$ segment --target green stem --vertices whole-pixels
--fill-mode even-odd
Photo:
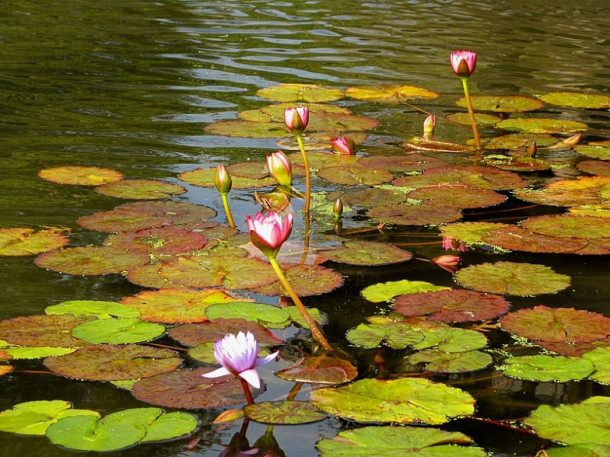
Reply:
[[[248,384],[243,378],[239,377],[238,378],[240,381],[246,397],[248,404],[254,404],[254,400]]]
[[[283,286],[289,294],[295,304],[307,323],[315,340],[319,342],[325,350],[332,351],[332,348],[313,319],[284,275],[275,258],[270,257],[269,260],[275,272]]]
[[[305,209],[304,209],[306,217],[309,217],[310,204],[311,196],[311,180],[309,164],[308,160],[303,143],[302,136],[301,134],[297,134],[296,136],[300,149],[303,159],[306,172],[305,178],[306,178],[305,206]]]
[[[224,208],[227,218],[229,224],[231,228],[235,228],[236,227],[233,219],[231,211],[229,207],[228,199],[227,198],[227,194],[221,194],[223,204]]]
[[[467,103],[468,110],[473,132],[477,150],[481,150],[481,142],[477,126],[473,109],[469,92],[468,83],[468,77],[462,77],[461,79],[465,96]]]

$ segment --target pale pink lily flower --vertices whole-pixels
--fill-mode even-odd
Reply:
[[[345,155],[354,155],[355,143],[351,138],[347,137],[339,137],[331,139],[331,146],[334,153]]]
[[[453,71],[460,77],[468,77],[474,72],[476,65],[477,57],[477,53],[473,51],[463,50],[456,50],[450,54],[450,60]]]
[[[275,178],[279,185],[284,186],[291,186],[292,182],[292,173],[291,164],[289,160],[283,152],[279,150],[267,156],[267,167],[271,176]]]
[[[265,357],[258,357],[258,343],[254,336],[251,332],[244,333],[240,331],[236,336],[232,334],[227,334],[223,338],[216,341],[214,345],[214,356],[218,362],[222,367],[201,376],[208,378],[212,378],[224,376],[230,374],[243,379],[249,384],[256,389],[260,388],[260,378],[255,368],[274,360],[279,352],[279,350]]]
[[[253,220],[248,214],[247,219],[247,224],[252,243],[263,252],[266,256],[275,258],[282,245],[289,237],[292,229],[293,219],[293,213],[288,213],[284,219],[278,214],[270,210],[265,217],[260,212],[255,215]]]
[[[309,109],[306,107],[298,107],[294,108],[287,108],[284,112],[284,116],[285,124],[290,131],[298,135],[302,133],[308,125],[309,113]]]

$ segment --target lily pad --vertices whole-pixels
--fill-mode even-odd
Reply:
[[[382,206],[370,209],[365,213],[369,218],[390,224],[401,225],[412,225],[417,226],[434,225],[451,222],[462,218],[462,213],[460,209],[456,208],[445,208],[434,206],[399,204],[391,206]]]
[[[570,277],[553,271],[550,267],[536,264],[508,262],[497,262],[472,265],[461,269],[454,275],[457,282],[472,289],[484,292],[522,296],[530,296],[548,293],[555,293],[564,289],[570,285]]]
[[[538,134],[545,133],[553,134],[558,133],[572,133],[585,131],[589,128],[586,124],[577,121],[556,119],[538,118],[514,118],[512,119],[506,119],[496,124],[496,127],[503,130],[534,133]]]
[[[367,241],[345,241],[342,247],[321,251],[320,254],[332,261],[351,265],[370,266],[388,265],[405,262],[411,259],[414,256],[409,252],[386,243]]]
[[[63,417],[78,416],[88,416],[99,417],[99,413],[91,410],[77,409],[72,408],[71,402],[60,400],[45,400],[41,401],[32,401],[17,404],[11,409],[0,412],[0,430],[5,432],[14,433],[21,435],[44,436],[48,427]]]
[[[102,343],[118,344],[135,343],[151,341],[160,337],[165,333],[165,327],[162,325],[148,322],[144,322],[138,318],[111,318],[105,319],[99,319],[87,322],[76,327],[72,331],[73,336],[89,343],[97,344]]]
[[[467,436],[459,432],[451,432],[430,428],[402,426],[370,426],[349,430],[342,431],[333,439],[326,438],[322,439],[315,445],[320,452],[320,457],[385,457],[395,455],[425,457],[484,457],[488,454],[482,449],[478,447],[459,445],[469,445],[474,442]]]
[[[490,232],[481,239],[486,243],[502,247],[502,248],[517,251],[548,253],[573,253],[578,251],[588,245],[588,240],[581,238],[566,238],[554,236],[549,236],[532,232],[522,227],[506,225]]]
[[[83,316],[77,317],[67,314],[65,315],[44,315],[24,316],[18,317],[0,322],[0,337],[11,344],[36,347],[78,347],[87,344],[83,341],[75,338],[70,334],[73,328],[86,322],[91,320],[93,317]]]
[[[586,160],[577,163],[577,168],[582,171],[589,174],[594,175],[606,177],[610,177],[610,161],[592,160]]]
[[[493,358],[488,354],[479,350],[460,352],[449,352],[438,349],[429,349],[412,354],[408,358],[408,363],[414,364],[425,363],[424,370],[428,372],[443,373],[463,373],[481,370],[493,363]]]
[[[206,316],[211,320],[220,318],[227,319],[243,319],[260,323],[266,327],[271,327],[282,328],[286,326],[290,317],[285,308],[280,308],[276,306],[260,303],[242,302],[238,302],[221,303],[212,305],[206,309]]]
[[[594,371],[594,366],[592,362],[586,359],[561,356],[539,355],[532,355],[530,356],[510,357],[502,362],[508,366],[503,370],[503,374],[509,377],[534,381],[549,382],[549,381],[560,382],[565,382],[584,379]]]
[[[311,398],[315,406],[328,413],[344,418],[364,422],[424,423],[432,425],[443,424],[453,417],[473,414],[475,401],[467,392],[441,384],[435,384],[425,379],[406,378],[394,380],[363,379],[345,386],[319,389],[312,391]]]
[[[482,208],[497,205],[503,203],[506,199],[506,197],[490,189],[484,189],[472,187],[464,185],[439,185],[437,186],[428,186],[420,187],[406,194],[406,199],[412,199],[421,200],[424,205],[428,206],[463,208]]]
[[[37,175],[45,180],[61,184],[95,186],[117,181],[123,179],[123,174],[118,171],[106,168],[77,166],[61,166],[40,170]]]
[[[413,346],[424,341],[425,336],[423,330],[406,323],[394,322],[383,323],[360,324],[356,327],[349,330],[346,335],[347,340],[352,344],[369,349],[379,347],[382,343],[394,349],[404,349],[408,346]]]
[[[318,177],[332,183],[346,185],[364,185],[369,186],[381,184],[391,181],[393,176],[390,172],[383,170],[366,167],[358,164],[353,165],[325,167],[321,169],[316,173]]]
[[[363,166],[377,169],[386,170],[390,172],[401,172],[405,173],[419,171],[423,171],[428,169],[447,165],[442,159],[415,154],[409,154],[407,155],[372,155],[360,158],[358,163]]]
[[[610,441],[610,397],[593,396],[577,404],[555,406],[541,405],[535,410],[523,421],[525,425],[532,427],[541,438],[548,439],[571,445],[578,444],[591,444],[608,445]]]
[[[606,346],[604,347],[600,347],[585,353],[582,356],[583,359],[591,361],[594,365],[596,371],[588,377],[603,384],[610,385],[610,346]]]
[[[36,359],[54,356],[59,356],[71,353],[77,350],[77,348],[46,347],[24,347],[20,346],[18,347],[10,347],[5,349],[4,352],[13,360]]]
[[[50,357],[44,360],[45,366],[55,373],[72,378],[105,381],[128,380],[153,376],[173,371],[181,365],[182,360],[175,351],[167,349],[161,349],[140,345],[129,344],[121,346],[105,344],[86,346],[73,353],[59,357]]]
[[[100,212],[78,218],[76,222],[83,227],[93,230],[105,232],[112,232],[137,231],[154,227],[166,226],[172,223],[172,218],[168,216],[155,215],[144,212],[131,211],[119,208],[113,210]]]
[[[555,105],[565,106],[578,108],[601,109],[610,108],[610,96],[599,94],[578,93],[572,92],[553,92],[545,94],[539,96],[540,99],[547,103]]]
[[[222,121],[207,125],[204,129],[207,133],[231,137],[254,138],[278,138],[288,136],[289,132],[283,123],[275,122],[259,122],[234,120]]]
[[[586,444],[579,444],[577,445],[551,448],[546,450],[548,457],[571,457],[575,456],[584,457],[605,457],[610,455],[610,445]]]
[[[283,264],[281,268],[289,283],[299,297],[319,295],[330,292],[342,286],[344,281],[343,276],[332,270],[319,265]],[[270,284],[253,289],[254,292],[269,295],[289,295],[278,279]]]
[[[136,266],[149,263],[150,259],[147,253],[139,252],[131,252],[111,247],[103,246],[84,246],[80,247],[65,248],[41,254],[34,261],[35,264],[40,267],[61,273],[75,275],[99,275],[116,273],[120,273]]]
[[[310,402],[292,401],[276,401],[272,402],[266,402],[250,404],[245,406],[244,410],[246,417],[260,423],[275,425],[290,425],[310,423],[320,421],[326,418],[325,414],[317,409]]]
[[[358,369],[348,361],[337,357],[321,356],[323,357],[307,357],[299,361],[296,365],[279,370],[276,375],[281,378],[289,381],[333,385],[346,383],[354,379],[358,374]]]
[[[488,341],[484,334],[478,331],[449,326],[440,324],[436,325],[430,325],[426,329],[422,324],[415,322],[413,329],[422,331],[424,335],[424,340],[413,345],[414,348],[420,350],[434,348],[450,353],[465,352],[483,348],[487,345]]]
[[[436,153],[444,152],[455,153],[466,153],[475,152],[472,147],[467,145],[428,139],[420,137],[413,137],[401,144],[402,147],[409,151],[413,150],[418,151]]]
[[[398,296],[393,306],[394,310],[407,317],[425,316],[432,320],[446,322],[467,322],[487,320],[500,316],[508,311],[510,303],[501,296],[459,289],[450,289],[422,293],[408,294]]]
[[[69,241],[67,237],[62,234],[60,229],[53,229],[38,231],[28,228],[0,228],[0,256],[23,256],[37,254],[60,248],[66,245]]]
[[[495,149],[510,150],[521,148],[525,150],[534,141],[538,147],[548,147],[558,143],[559,139],[549,134],[517,133],[510,133],[508,134],[492,138],[483,147],[488,150],[497,150]]]
[[[343,91],[335,88],[327,88],[320,85],[306,84],[281,84],[283,85],[269,87],[260,89],[256,92],[257,96],[268,99],[283,102],[298,102],[302,101],[307,102],[325,102],[339,99],[343,97]]]
[[[209,188],[214,187],[214,180],[216,175],[217,167],[212,167],[210,168],[199,168],[183,172],[178,175],[179,179],[192,185]],[[276,183],[275,179],[269,176],[261,178],[252,178],[236,176],[232,178],[232,189],[244,189],[266,187],[274,186]]]
[[[538,190],[525,189],[515,190],[514,195],[518,198],[526,201],[545,205],[562,206],[572,206],[591,205],[607,203],[610,199],[610,177],[585,176],[572,180],[568,180],[556,181],[550,184],[545,188]]]
[[[577,145],[574,149],[575,151],[584,156],[591,158],[609,161],[610,159],[610,144],[602,143],[603,144],[595,143],[591,143],[586,145]]]
[[[522,96],[514,96],[508,95],[504,96],[484,95],[473,95],[471,98],[472,105],[474,110],[488,111],[510,113],[536,110],[543,106],[542,102],[533,98]],[[467,109],[467,102],[464,96],[456,100],[456,105]]]
[[[141,230],[134,232],[124,232],[109,236],[105,241],[103,245],[115,247],[131,251],[145,252],[156,257],[176,255],[184,254],[204,247],[208,241],[206,237],[201,233],[184,227],[174,226],[168,226]]]
[[[559,215],[554,215],[536,216],[525,220],[520,223],[521,226],[534,232],[549,236],[562,237],[589,238],[599,238],[610,237],[607,220],[606,218],[600,218],[592,216],[583,216],[571,214],[563,214]]]
[[[489,222],[457,222],[442,226],[439,228],[441,235],[445,237],[450,237],[456,240],[471,244],[483,244],[483,238],[495,230],[510,225],[506,224]]]
[[[492,157],[488,156],[484,158],[486,164],[503,170],[519,172],[520,173],[530,173],[548,170],[552,167],[551,162],[541,159],[531,157],[507,156],[498,157],[496,156]]]
[[[219,224],[209,222],[201,223],[201,219],[210,219],[216,216],[217,212],[213,209],[207,206],[188,202],[177,202],[168,200],[166,201],[147,201],[127,203],[117,207],[117,210],[131,211],[150,214],[151,216],[164,217],[170,217],[172,224],[196,224],[192,229],[198,229],[202,228],[202,224],[205,229],[217,226]]]
[[[387,189],[385,188],[371,187],[373,188],[366,188],[354,191],[353,190],[347,191],[343,193],[339,192],[332,192],[326,195],[327,199],[334,202],[337,198],[341,198],[344,205],[352,206],[373,207],[381,205],[389,205],[401,203],[405,200],[405,193],[398,190]]]
[[[140,313],[137,309],[115,302],[91,300],[72,300],[62,302],[56,305],[52,305],[45,308],[45,313],[49,315],[64,314],[71,314],[75,316],[95,316],[99,319],[104,319],[112,317],[127,318],[133,318],[140,317]]]
[[[259,345],[274,345],[282,343],[283,340],[276,337],[268,330],[256,322],[248,321],[244,319],[217,319],[212,322],[180,325],[169,330],[169,336],[186,346],[195,346],[202,343],[210,342],[214,342],[231,333],[236,334],[240,331],[245,332],[251,332],[256,339]]]
[[[122,180],[104,184],[95,188],[95,192],[108,196],[125,199],[148,200],[155,200],[168,198],[174,195],[178,195],[186,192],[185,188],[181,186],[161,181],[145,179],[131,179],[129,180]]]
[[[428,282],[422,281],[400,280],[374,284],[363,289],[361,293],[366,300],[377,303],[388,301],[399,295],[406,294],[424,293],[425,292],[449,289],[448,287],[438,286]]]
[[[482,113],[475,113],[475,120],[478,125],[482,125],[489,126],[494,125],[503,119],[500,117]],[[468,113],[452,113],[445,116],[448,121],[463,125],[471,126],[471,121],[470,117]]]
[[[386,85],[374,87],[351,87],[345,90],[345,95],[360,100],[391,101],[395,102],[416,98],[433,99],[437,98],[441,95],[427,89],[414,86],[404,85],[400,86],[396,85]]]

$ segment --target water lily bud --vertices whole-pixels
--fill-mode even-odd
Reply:
[[[309,109],[306,107],[298,107],[296,108],[287,108],[284,113],[285,124],[290,131],[298,135],[302,133],[307,126],[309,117]]]
[[[537,146],[535,142],[533,141],[532,141],[527,150],[526,154],[530,157],[535,157],[537,153]]]
[[[458,270],[460,264],[462,259],[460,257],[451,255],[443,255],[431,260],[440,267],[453,274]]]
[[[456,50],[450,54],[450,60],[453,71],[460,77],[468,77],[474,72],[476,65],[477,57],[477,53],[472,51],[464,50]]]
[[[290,161],[282,151],[277,151],[267,156],[267,167],[270,173],[276,180],[280,186],[285,186],[290,187],[292,183],[292,174]]]
[[[339,137],[331,139],[331,144],[333,152],[338,154],[347,155],[354,155],[355,143],[350,137]]]
[[[339,219],[341,217],[343,210],[343,204],[341,198],[337,198],[333,206],[333,214],[335,219]]]
[[[216,188],[220,194],[224,194],[225,195],[229,193],[232,187],[232,180],[230,175],[225,166],[221,164],[222,165],[218,165],[214,183]]]
[[[423,126],[424,135],[431,135],[433,132],[435,127],[436,121],[436,116],[432,115],[428,115],[424,121]]]

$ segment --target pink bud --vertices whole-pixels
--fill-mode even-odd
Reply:
[[[355,143],[350,137],[339,137],[331,139],[331,144],[333,152],[344,155],[354,155]]]
[[[220,194],[228,194],[232,187],[232,180],[230,175],[225,166],[221,164],[222,165],[218,165],[214,183],[216,188]]]
[[[289,237],[292,229],[293,219],[293,214],[289,213],[284,219],[279,215],[270,210],[265,217],[260,212],[255,215],[253,220],[248,214],[247,219],[247,224],[250,235],[251,242],[258,248],[268,257],[275,258],[282,245]]]
[[[457,256],[449,255],[443,255],[431,260],[440,267],[453,274],[457,271],[461,262],[461,258]]]
[[[474,72],[476,65],[477,57],[477,53],[472,51],[462,50],[456,50],[450,54],[450,60],[453,71],[460,77],[468,77]]]
[[[270,173],[276,180],[280,186],[286,186],[290,187],[292,183],[292,174],[290,161],[282,151],[277,151],[267,156],[267,167]]]
[[[284,113],[285,124],[290,131],[298,135],[302,133],[308,125],[309,113],[309,109],[306,107],[298,107],[296,108],[287,108]]]

